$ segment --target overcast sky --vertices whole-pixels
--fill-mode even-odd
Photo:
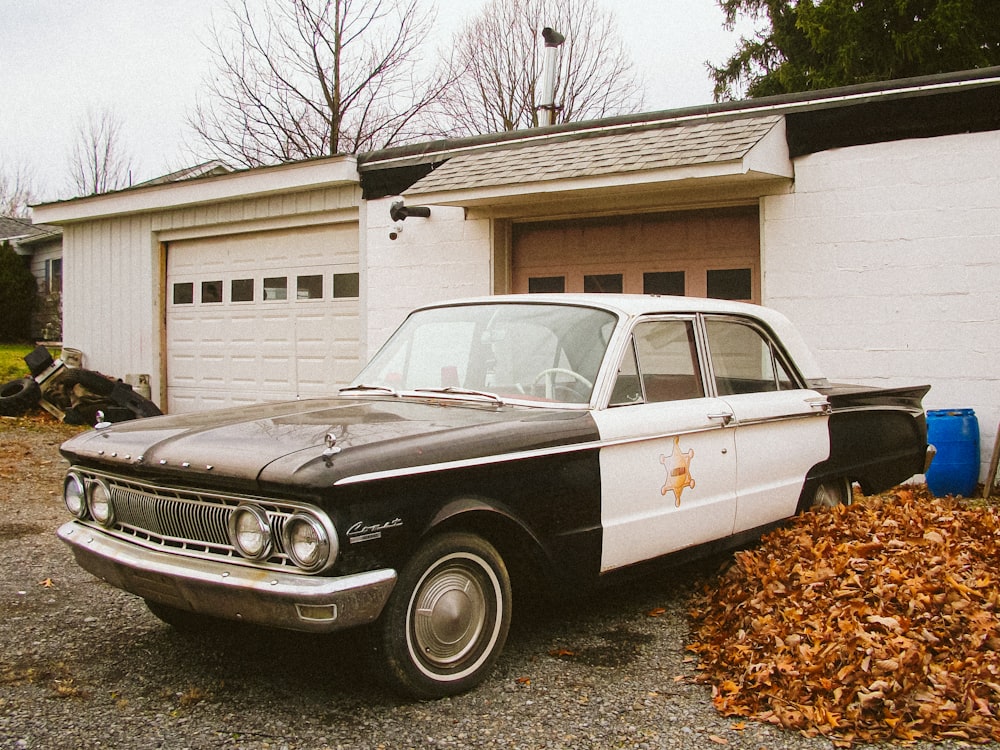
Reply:
[[[0,0],[0,169],[9,174],[21,164],[29,169],[40,197],[47,200],[67,196],[69,155],[81,121],[90,107],[98,111],[110,106],[124,122],[126,144],[134,157],[135,183],[191,164],[193,160],[184,147],[190,137],[186,122],[211,61],[205,45],[213,13],[221,14],[225,0]],[[715,0],[598,0],[617,14],[620,30],[647,82],[646,110],[651,111],[711,103],[712,87],[703,62],[720,63],[735,51],[739,33],[723,30],[723,16]],[[441,44],[484,4],[485,0],[437,0],[437,44]]]

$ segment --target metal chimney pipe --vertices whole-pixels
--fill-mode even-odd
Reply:
[[[545,27],[541,33],[545,42],[545,53],[543,63],[543,75],[541,101],[539,109],[547,110],[547,125],[555,124],[556,107],[555,102],[555,83],[558,58],[558,49],[565,40],[564,36],[550,27]]]

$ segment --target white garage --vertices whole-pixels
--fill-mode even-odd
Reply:
[[[362,355],[360,315],[359,210],[361,195],[355,157],[343,156],[228,173],[207,164],[128,189],[39,207],[37,212],[56,216],[63,227],[65,345],[83,351],[85,366],[115,377],[149,383],[152,400],[166,412],[177,413],[270,400],[329,394],[354,378]]]
[[[174,241],[166,244],[167,291],[166,308],[166,380],[169,412],[185,412],[264,401],[309,397],[331,393],[354,377],[359,367],[359,280],[357,223],[346,223]]]

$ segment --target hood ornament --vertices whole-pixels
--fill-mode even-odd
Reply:
[[[327,448],[323,452],[322,456],[329,458],[341,452],[342,448],[336,445],[337,439],[336,435],[332,431],[326,433],[324,440]]]

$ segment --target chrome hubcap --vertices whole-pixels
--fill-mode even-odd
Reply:
[[[486,625],[487,613],[487,598],[479,579],[469,571],[460,566],[449,566],[435,572],[421,584],[414,601],[413,614],[413,632],[417,654],[428,663],[440,668],[450,667],[460,662],[475,648]]]

